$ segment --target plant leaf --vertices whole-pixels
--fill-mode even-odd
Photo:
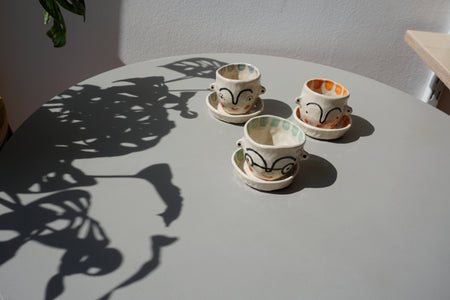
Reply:
[[[46,11],[44,11],[44,24],[48,24],[51,19],[51,18],[50,14]]]
[[[55,0],[39,0],[45,11],[47,15],[44,21],[48,21],[53,18],[53,26],[48,30],[46,34],[52,41],[54,47],[61,47],[65,45],[66,41],[66,28],[63,16]]]
[[[48,24],[49,20],[53,20],[53,25],[50,30],[47,31],[47,36],[52,40],[54,47],[61,47],[65,45],[66,41],[66,28],[65,24],[64,19],[59,6],[60,6],[72,13],[83,16],[83,20],[85,21],[85,15],[86,11],[85,4],[84,0],[39,0],[40,4],[44,9],[44,24]]]
[[[84,0],[74,0],[70,1],[66,0],[56,0],[60,6],[73,13],[85,17],[85,5]]]
[[[54,48],[55,47],[61,47],[65,45],[66,41],[66,29],[64,23],[61,23],[54,19],[53,20],[53,25],[50,30],[47,31],[47,36],[52,40]]]
[[[39,1],[41,5],[48,14],[54,19],[58,19],[62,18],[62,16],[58,6],[55,0],[39,0]]]

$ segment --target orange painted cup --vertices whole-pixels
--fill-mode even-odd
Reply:
[[[321,128],[326,128],[330,129],[337,128],[338,124],[342,124],[341,120],[342,120],[352,113],[352,108],[347,104],[350,93],[344,86],[332,80],[326,79],[311,79],[305,82],[300,96],[295,99],[296,103],[299,105],[300,113],[300,119],[307,124]]]

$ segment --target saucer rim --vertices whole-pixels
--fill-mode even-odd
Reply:
[[[259,97],[255,100],[254,104],[258,103],[258,100],[261,104],[261,108],[254,112],[249,114],[249,113],[244,114],[240,115],[233,115],[225,113],[220,111],[210,103],[210,96],[216,92],[210,92],[206,97],[206,103],[208,108],[214,117],[219,120],[230,123],[237,124],[242,124],[246,122],[250,119],[257,116],[263,112],[264,108],[264,101]]]
[[[293,117],[296,122],[303,129],[305,134],[309,136],[317,139],[330,140],[337,139],[341,137],[351,128],[352,124],[352,120],[351,115],[348,115],[349,119],[349,123],[347,126],[340,128],[319,128],[306,123],[300,119],[297,115],[297,111],[299,111],[299,107],[297,105],[293,110]],[[322,136],[326,134],[330,136]]]
[[[257,190],[266,191],[270,191],[279,190],[288,187],[294,180],[299,171],[299,165],[296,169],[293,174],[281,180],[267,181],[258,178],[247,174],[244,169],[239,166],[235,161],[235,157],[239,151],[244,151],[240,148],[235,150],[231,158],[232,163],[235,170],[238,174],[241,180],[247,185]],[[242,166],[245,164],[245,159],[244,162]]]

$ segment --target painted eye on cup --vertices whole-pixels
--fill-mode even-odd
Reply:
[[[250,101],[253,99],[252,95],[251,97],[250,95],[247,100]]]
[[[258,167],[262,169],[267,169],[265,160],[264,159],[258,152],[253,149],[249,148],[246,148],[247,153],[245,155],[246,161],[248,165],[254,167]]]
[[[296,160],[295,158],[290,156],[288,156],[280,158],[274,162],[273,167],[274,170],[280,170],[283,175],[284,175],[290,172],[292,169],[294,165]]]
[[[288,164],[282,168],[281,172],[283,175],[288,173],[292,170],[294,165],[293,163],[290,163]]]

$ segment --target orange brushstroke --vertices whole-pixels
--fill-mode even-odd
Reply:
[[[319,89],[322,85],[323,84],[323,80],[317,79],[315,80],[314,81],[314,87],[315,89]]]
[[[342,86],[338,84],[336,84],[335,91],[337,95],[340,95],[342,92]]]

